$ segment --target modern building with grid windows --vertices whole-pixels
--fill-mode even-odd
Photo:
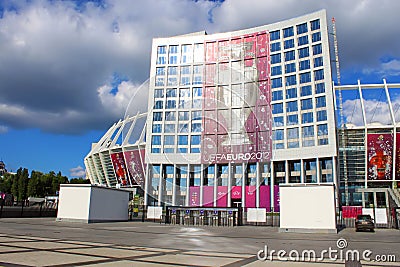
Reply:
[[[364,189],[377,184],[367,182],[368,165],[360,163],[360,172],[349,166],[357,165],[361,159],[351,153],[359,152],[366,155],[367,144],[363,142],[364,149],[346,153],[351,145],[350,136],[360,134],[360,140],[367,136],[364,128],[357,130],[347,129],[346,124],[339,122],[339,129],[344,127],[345,135],[337,133],[335,94],[346,87],[334,87],[331,75],[331,62],[326,11],[324,10],[293,19],[249,29],[213,34],[198,32],[180,36],[153,39],[150,75],[147,91],[147,110],[144,114],[132,113],[111,127],[85,158],[87,174],[92,183],[114,187],[137,187],[142,192],[145,206],[159,206],[217,208],[264,208],[268,211],[280,212],[279,188],[281,184],[322,185],[335,185],[337,205],[352,205],[364,198],[354,190],[355,181]],[[391,173],[389,187],[395,187],[394,168]],[[397,132],[395,122],[388,131]],[[391,156],[399,153],[394,146]],[[357,176],[343,174],[357,172]],[[400,143],[393,141],[394,145],[400,147]]]

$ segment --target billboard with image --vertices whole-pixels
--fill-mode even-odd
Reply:
[[[392,175],[393,143],[393,134],[374,134],[370,133],[367,134],[368,164],[368,180],[373,180],[377,181],[386,180],[392,180]]]
[[[271,157],[271,108],[270,104],[271,98],[269,75],[269,36],[267,32],[260,32],[243,36],[234,36],[229,39],[217,40],[205,44],[206,49],[205,58],[206,62],[203,95],[203,126],[201,150],[201,156],[203,164],[254,162],[269,161]]]

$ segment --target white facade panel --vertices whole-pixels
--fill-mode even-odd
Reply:
[[[334,185],[280,185],[280,232],[336,232],[336,219],[335,196],[335,190]]]

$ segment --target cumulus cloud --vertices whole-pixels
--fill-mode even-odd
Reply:
[[[379,123],[383,125],[391,125],[391,117],[387,115],[390,114],[389,107],[387,102],[374,99],[364,99],[364,104],[366,119],[366,123],[369,124]],[[363,116],[361,105],[361,101],[358,99],[354,99],[350,100],[346,100],[343,104],[343,115],[346,123],[352,124],[358,126],[364,125]],[[398,98],[392,99],[392,104],[396,122],[400,122],[400,114],[399,110],[400,104],[400,97],[396,97]]]
[[[72,168],[68,171],[70,171],[70,176],[68,177],[73,177],[84,178],[86,177],[86,173],[85,169],[81,166],[76,166],[78,167]]]
[[[352,1],[344,0],[310,1],[284,0],[279,1],[269,0],[260,1],[256,0],[240,1],[242,0],[227,0],[218,8],[213,10],[214,29],[222,31],[256,26],[275,22],[323,9],[327,10],[329,23],[331,17],[335,17],[336,21],[337,34],[339,47],[340,62],[343,71],[350,70],[355,67],[360,68],[376,68],[380,67],[380,58],[384,56],[390,56],[400,60],[400,37],[398,25],[398,11],[400,8],[400,1],[384,0],[379,1],[367,0],[356,0]]]
[[[400,56],[400,36],[397,24],[400,1],[344,0],[310,1],[284,0],[280,1],[268,0],[187,1],[177,0],[139,0],[135,1],[125,0],[116,1],[106,0],[94,2],[37,0],[27,1],[10,0],[0,4],[0,50],[0,124],[7,128],[39,128],[44,131],[75,134],[94,129],[105,129],[114,121],[122,117],[129,98],[148,77],[150,62],[151,38],[164,37],[204,30],[211,33],[246,28],[275,22],[325,8],[329,17],[336,16],[342,71],[362,65],[365,71],[378,69],[386,73],[398,73]],[[127,78],[119,84],[113,86],[109,81],[115,72]],[[393,60],[384,64],[379,60],[386,55]],[[138,94],[137,99],[145,96]]]
[[[9,128],[3,125],[0,125],[0,134],[3,134],[8,132],[9,130]]]
[[[123,116],[129,98],[132,94],[129,90],[146,80],[148,75],[151,44],[152,37],[176,35],[199,29],[208,23],[207,14],[213,3],[201,1],[195,2],[174,0],[166,1],[104,1],[101,6],[89,2],[76,8],[75,1],[53,1],[35,0],[33,1],[11,1],[11,10],[5,7],[0,19],[0,86],[0,124],[14,128],[39,128],[45,131],[64,133],[78,133],[93,129],[104,129],[112,122]],[[109,79],[115,72],[127,77],[127,81],[116,86],[117,92],[109,93]]]

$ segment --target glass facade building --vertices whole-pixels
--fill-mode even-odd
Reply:
[[[365,124],[353,127],[336,120],[335,93],[341,90],[359,90],[358,86],[334,86],[332,81],[328,31],[326,12],[323,10],[300,17],[254,28],[230,32],[211,34],[200,32],[174,37],[153,39],[151,60],[150,77],[147,90],[147,110],[144,114],[135,113],[114,124],[92,149],[85,159],[87,174],[92,183],[113,187],[140,187],[144,192],[144,204],[151,206],[222,207],[265,208],[269,210],[279,211],[279,184],[334,184],[338,190],[337,205],[357,205],[370,198],[364,189],[382,186],[393,187],[398,178],[400,146],[397,109],[390,104],[387,110],[390,120],[382,126],[378,126],[366,111],[362,100],[357,106]],[[382,152],[377,148],[382,142],[391,144],[392,148]],[[392,89],[400,86],[383,84],[381,88],[390,95]]]

